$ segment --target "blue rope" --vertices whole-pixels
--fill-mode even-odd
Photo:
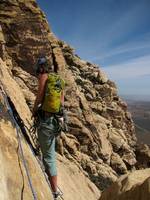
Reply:
[[[19,131],[20,129],[16,121],[17,120],[15,120],[13,115],[11,115],[13,118],[16,128],[17,132],[18,140],[20,151],[22,158],[26,173],[28,179],[29,185],[30,186],[33,197],[34,200],[38,200],[37,197],[36,193],[33,187],[32,183],[28,169],[26,161],[24,157],[24,155],[22,145]]]
[[[5,93],[3,88],[2,87],[2,91],[5,102],[8,109],[8,111],[12,120],[13,120],[13,122],[16,128],[17,135],[19,147],[23,162],[23,163],[26,173],[28,180],[29,185],[32,193],[33,197],[34,200],[38,200],[37,197],[36,193],[33,187],[32,183],[28,169],[26,161],[24,157],[24,155],[22,145],[19,131],[20,129],[13,115],[13,112],[10,106],[6,96],[7,96],[6,93]]]

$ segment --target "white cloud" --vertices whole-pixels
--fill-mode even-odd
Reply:
[[[121,63],[117,65],[111,65],[105,68],[102,69],[108,74],[111,79],[116,80],[124,79],[133,78],[140,76],[144,76],[150,74],[150,55],[146,56],[145,56],[138,58],[130,60],[129,61],[125,63]]]
[[[92,61],[101,60],[109,58],[113,56],[115,56],[121,54],[128,53],[139,50],[142,51],[143,49],[147,49],[150,48],[150,41],[146,42],[148,41],[140,41],[136,43],[132,43],[132,42],[128,44],[122,45],[119,46],[113,49],[110,50],[112,51],[107,51],[107,52],[102,54],[99,56],[94,57],[90,60]]]
[[[130,9],[122,11],[123,12],[118,14],[120,15],[116,15],[116,18],[111,20],[110,19],[109,24],[104,24],[106,23],[101,24],[102,26],[102,27],[99,32],[100,32],[100,36],[99,41],[100,39],[100,44],[98,44],[103,46],[103,45],[107,46],[114,41],[118,41],[119,38],[122,38],[130,33],[131,33],[136,30],[139,26],[141,27],[143,23],[144,19],[145,21],[147,11],[144,9],[146,9],[145,5],[142,5],[144,4],[139,2],[135,4],[133,5],[135,6],[131,6]],[[143,10],[145,10],[145,13],[143,16]],[[100,37],[103,36],[102,38]]]
[[[117,18],[112,18],[112,22],[111,20],[108,24],[102,23],[104,24],[100,24],[101,30],[99,27],[96,31],[93,31],[94,39],[90,40],[93,42],[88,41],[92,48],[91,55],[89,55],[90,61],[94,62],[99,60],[100,61],[116,55],[126,53],[137,50],[141,50],[141,51],[146,48],[150,48],[150,32],[145,31],[145,33],[142,29],[143,25],[147,18],[147,9],[143,15],[143,11],[145,7],[146,6],[139,2],[125,12],[123,10],[122,14],[117,16]],[[86,49],[87,47],[84,49],[86,53],[87,52],[88,52]],[[120,44],[117,42],[120,41]],[[98,33],[97,35],[95,34]],[[86,39],[86,34],[85,37]]]

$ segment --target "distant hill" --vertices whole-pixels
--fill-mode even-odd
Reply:
[[[150,102],[150,94],[146,95],[133,95],[135,94],[131,95],[121,95],[120,93],[120,95],[123,99],[127,101],[131,101],[132,103],[132,101],[145,102]]]
[[[150,144],[150,101],[140,101],[131,99],[127,99],[128,108],[132,115],[132,117],[134,121],[136,130],[136,134],[139,141],[139,142],[143,142],[147,144]]]
[[[144,129],[137,125],[135,125],[136,132],[137,138],[140,143],[145,143],[149,145],[150,145],[150,131],[148,131]]]

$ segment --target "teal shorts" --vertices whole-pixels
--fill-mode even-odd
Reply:
[[[56,176],[57,174],[56,161],[55,144],[56,136],[58,132],[59,128],[59,124],[57,120],[52,116],[43,120],[41,118],[39,125],[37,129],[38,134],[38,138],[40,146],[42,153],[43,159],[43,163],[45,167],[45,170],[49,172],[51,176]]]

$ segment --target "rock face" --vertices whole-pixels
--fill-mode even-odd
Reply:
[[[145,169],[147,170],[138,170],[130,174],[122,176],[121,178],[102,194],[100,200],[109,200],[111,195],[111,200],[149,200],[150,196],[150,169]]]
[[[23,157],[25,160],[32,185],[38,200],[46,199],[47,200],[53,200],[51,192],[38,159],[33,153],[27,142],[23,136],[19,130],[19,132],[23,154],[22,155],[16,127],[14,123],[13,119],[9,113],[2,93],[0,93],[0,158],[0,168],[1,172],[0,177],[0,200],[14,200],[22,199],[29,200],[33,199],[33,197],[25,169]],[[100,192],[92,182],[84,175],[83,170],[71,163],[60,155],[58,156],[59,176],[59,181],[61,188],[65,191],[64,198],[69,200],[73,197],[78,200],[80,199],[84,200],[87,199],[84,194],[88,193],[90,199],[94,200],[99,198]],[[7,69],[6,63],[0,59],[0,80],[5,90],[15,105],[18,112],[24,121],[27,127],[29,126],[28,122],[31,118],[31,113],[27,105],[24,97],[24,93],[16,82],[11,76]],[[80,195],[77,194],[80,190]],[[84,181],[84,183],[81,182]]]
[[[96,186],[102,191],[113,182],[122,174],[125,174],[129,170],[134,168],[137,161],[135,152],[137,152],[135,135],[133,122],[130,113],[128,112],[126,103],[121,100],[117,93],[117,88],[114,82],[110,81],[102,70],[98,66],[82,60],[79,56],[75,55],[73,49],[66,43],[57,39],[50,29],[44,14],[39,8],[34,0],[29,0],[25,1],[19,0],[1,0],[0,5],[0,58],[1,80],[6,89],[18,112],[26,125],[29,126],[27,121],[31,121],[31,116],[30,109],[32,108],[37,88],[37,79],[34,75],[34,66],[38,57],[44,54],[49,58],[49,62],[54,64],[58,68],[60,73],[66,81],[65,102],[65,106],[68,111],[69,121],[69,132],[61,136],[58,140],[57,152],[74,165],[75,170],[77,166],[81,171],[83,177],[87,176],[86,183],[83,187],[83,191],[88,191],[90,200],[95,199],[99,196],[99,192]],[[9,77],[11,83],[8,85],[6,77]],[[87,180],[89,179],[97,185],[95,186]],[[75,190],[71,186],[67,186],[71,190]],[[65,200],[70,198],[66,196]],[[19,99],[21,103],[18,104]]]
[[[0,119],[0,167],[1,171],[0,192],[0,199],[4,200],[8,200],[21,199],[22,197],[27,200],[33,199],[33,197],[28,181],[24,165],[23,159],[23,155],[21,154],[21,150],[16,127],[15,127],[13,119],[9,113],[9,109],[7,106],[4,96],[0,93],[1,106]],[[38,199],[46,199],[51,200],[52,196],[49,188],[43,174],[41,169],[36,159],[31,150],[27,144],[22,136],[20,136],[23,152],[32,183],[33,187]],[[27,125],[26,120],[31,118],[31,114],[29,109],[25,101],[24,96],[18,85],[8,72],[6,64],[0,59],[0,79],[3,87],[9,95],[15,105],[17,110],[21,114],[22,118]],[[40,184],[37,178],[38,176],[40,179]]]
[[[15,127],[14,129],[11,120],[6,115],[0,122],[0,147],[1,145],[0,154],[0,168],[1,172],[0,179],[1,179],[0,184],[0,199],[3,200],[7,200],[22,199],[22,195],[24,199],[29,200],[33,199],[33,195],[29,186],[25,169],[23,164],[22,159],[18,145],[17,137]],[[31,151],[25,142],[22,141],[22,146],[24,150],[24,154],[29,169],[30,177],[32,181],[32,184],[38,199],[43,199],[52,200],[52,196],[46,181],[40,168],[36,160],[33,156]],[[40,183],[37,178],[37,177],[40,178]]]

